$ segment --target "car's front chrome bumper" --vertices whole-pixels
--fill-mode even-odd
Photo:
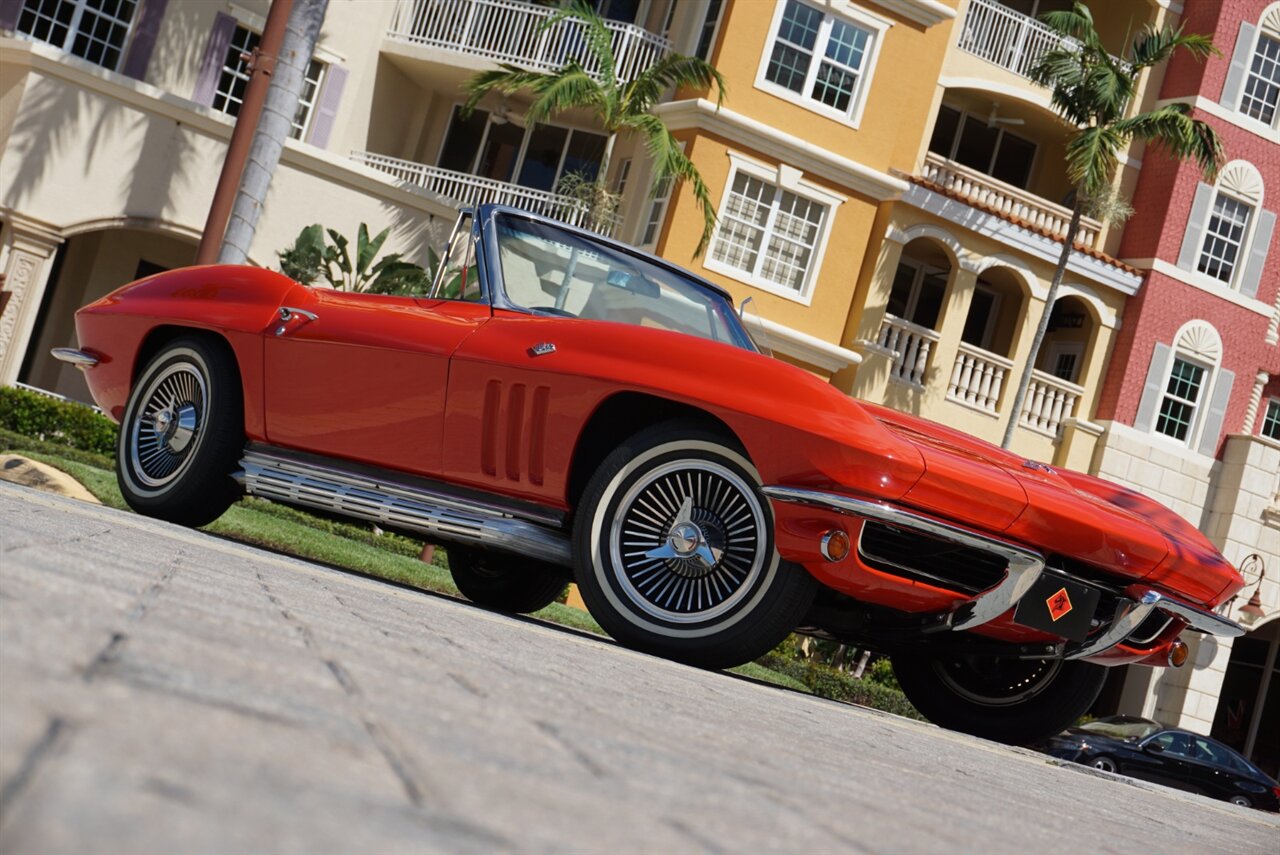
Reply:
[[[938,629],[967,630],[994,620],[1012,609],[1043,573],[1049,572],[1069,578],[1075,578],[1059,569],[1047,570],[1045,557],[1033,549],[914,512],[885,504],[838,494],[781,486],[765,486],[764,493],[775,501],[815,506],[834,512],[917,531],[924,535],[995,554],[1006,562],[1006,572],[999,583],[979,593],[939,619]],[[1231,638],[1246,632],[1240,625],[1211,611],[1139,585],[1129,587],[1118,600],[1115,612],[1102,628],[1084,641],[1064,645],[1063,654],[1066,658],[1083,658],[1098,655],[1123,642],[1156,610],[1185,621],[1192,630]],[[1087,580],[1075,579],[1082,584],[1094,584]]]

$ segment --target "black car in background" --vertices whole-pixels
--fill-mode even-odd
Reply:
[[[1058,758],[1085,764],[1104,771],[1118,773],[1245,806],[1280,812],[1280,785],[1232,749],[1213,739],[1184,730],[1169,728],[1151,720],[1128,716],[1112,716],[1074,727],[1035,746],[1039,750]]]

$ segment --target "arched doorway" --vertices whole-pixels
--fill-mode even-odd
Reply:
[[[881,346],[897,354],[890,375],[894,381],[923,388],[929,367],[930,356],[939,336],[937,332],[953,271],[952,258],[944,246],[930,238],[918,238],[905,245],[896,270],[878,342]]]
[[[80,371],[49,356],[51,348],[76,346],[74,314],[77,309],[136,279],[164,270],[193,264],[197,241],[167,232],[141,228],[113,227],[79,233],[70,238],[59,248],[49,282],[42,298],[35,325],[18,379],[23,383],[88,403],[92,400]]]
[[[999,412],[1012,372],[1012,354],[1025,313],[1024,286],[1018,275],[1008,268],[992,267],[980,274],[974,286],[947,392],[949,399],[993,415]]]
[[[1280,650],[1280,616],[1276,616],[1260,627],[1234,641],[1219,697],[1211,735],[1234,748],[1275,779],[1280,772]]]

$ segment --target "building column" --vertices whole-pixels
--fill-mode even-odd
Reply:
[[[879,247],[874,271],[861,306],[852,306],[842,338],[849,348],[860,354],[864,359],[860,365],[844,369],[833,376],[832,381],[838,388],[857,397],[874,401],[883,401],[894,358],[893,352],[881,347],[878,342],[894,279],[905,245],[905,237],[900,230],[890,226]]]
[[[1256,421],[1264,389],[1270,379],[1269,373],[1260,370],[1255,377],[1255,383],[1251,392],[1241,433],[1248,435],[1253,435]]]
[[[929,374],[926,378],[927,393],[945,396],[951,381],[973,295],[976,289],[978,274],[961,262],[960,266],[954,267],[937,326],[940,337],[934,347]]]
[[[0,265],[5,273],[4,290],[10,294],[0,319],[0,385],[9,385],[17,381],[52,268],[53,256],[62,239],[52,232],[16,219],[9,219],[0,249]]]
[[[1028,295],[1025,315],[1014,347],[1011,354],[1012,368],[1005,384],[1005,392],[1001,405],[999,424],[1000,434],[1004,433],[1008,420],[1020,418],[1020,414],[1013,413],[1013,402],[1024,374],[1030,372],[1035,368],[1030,363],[1030,352],[1036,329],[1043,313],[1049,310],[1045,300],[1033,295]],[[1016,449],[1019,444],[1019,440],[1027,432],[1020,429],[1014,433],[1011,447]],[[1098,363],[1103,360],[1093,360]]]

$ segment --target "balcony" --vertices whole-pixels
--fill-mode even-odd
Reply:
[[[894,354],[890,374],[892,380],[920,389],[924,388],[930,353],[940,338],[940,333],[886,313],[881,327],[877,345]]]
[[[1014,364],[1010,360],[970,344],[962,342],[959,346],[947,392],[947,399],[991,415],[998,415],[1001,393]]]
[[[948,192],[1052,235],[1060,239],[1065,237],[1072,215],[1070,210],[980,172],[945,158],[933,152],[926,154],[922,178]],[[1084,216],[1081,220],[1076,242],[1092,249],[1097,249],[1103,225],[1098,221]]]
[[[399,0],[387,37],[396,41],[460,53],[483,60],[513,64],[532,71],[551,71],[559,69],[570,59],[578,59],[589,74],[598,75],[599,69],[586,52],[582,23],[570,19],[550,28],[542,27],[556,12],[555,8],[511,0]],[[621,82],[629,82],[672,49],[670,41],[633,24],[606,20],[606,26],[612,34],[612,48]]]
[[[399,180],[413,185],[442,198],[457,208],[472,207],[488,203],[504,204],[534,213],[555,218],[574,226],[590,229],[590,217],[586,206],[578,199],[515,184],[368,152],[358,151],[350,155],[354,161],[388,174]],[[611,234],[617,227],[615,220],[604,233]]]
[[[959,48],[1025,79],[1031,79],[1031,71],[1045,52],[1072,41],[1063,38],[1049,27],[1032,17],[1019,12],[994,0],[971,0],[960,33]]]
[[[1050,437],[1056,437],[1062,421],[1075,415],[1076,405],[1085,391],[1082,387],[1038,370],[1034,370],[1021,416],[1021,425]]]

